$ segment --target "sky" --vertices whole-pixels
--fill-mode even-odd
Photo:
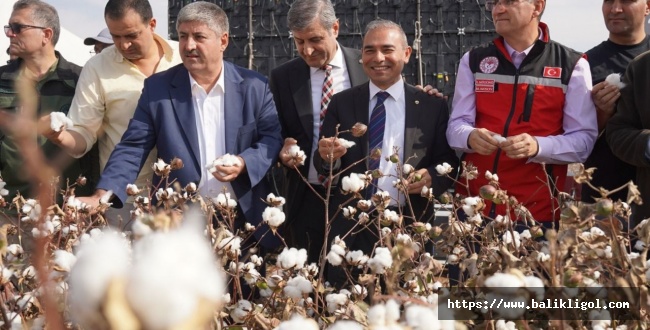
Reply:
[[[549,26],[552,39],[553,39],[579,51],[585,51],[596,45],[607,38],[607,31],[604,25],[600,8],[602,2],[597,0],[554,0],[548,2],[542,21],[546,22]],[[103,10],[106,0],[45,0],[58,9],[62,25],[72,32],[82,38],[96,35],[105,25],[103,18]],[[154,12],[154,16],[157,20],[157,33],[167,37],[167,0],[150,0]]]

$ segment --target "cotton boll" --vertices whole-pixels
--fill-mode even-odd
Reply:
[[[58,132],[60,132],[62,128],[68,129],[73,127],[74,123],[62,112],[51,112],[50,115],[50,127],[53,131]]]
[[[182,227],[168,233],[153,233],[141,239],[134,245],[133,266],[127,280],[127,299],[146,329],[162,329],[171,328],[186,320],[198,310],[200,302],[217,306],[221,302],[225,289],[225,280],[208,241],[202,234],[203,225],[205,221],[197,211],[186,212]]]
[[[607,76],[605,80],[608,84],[613,85],[619,88],[619,89],[623,89],[625,86],[625,82],[624,84],[621,80],[621,75],[617,73],[612,73]]]
[[[435,167],[435,168],[439,175],[445,175],[450,173],[454,170],[453,169],[448,163],[444,162],[444,163],[440,165],[440,164]]]
[[[513,294],[517,292],[517,289],[525,286],[524,280],[518,276],[512,274],[506,273],[495,273],[495,274],[487,278],[484,284],[487,287],[496,289],[500,292],[506,294]]]
[[[231,166],[241,166],[241,163],[240,159],[236,155],[232,155],[228,153],[224,155],[215,160],[213,164],[215,167],[218,166],[222,166],[226,167]]]
[[[217,245],[217,249],[220,254],[224,253],[229,255],[233,257],[241,255],[241,243],[242,239],[238,236],[225,236]]]
[[[348,149],[354,146],[356,143],[352,141],[348,141],[348,140],[342,138],[338,138],[338,140],[339,144],[347,149]]]
[[[535,276],[526,276],[524,279],[525,285],[529,292],[535,293],[535,298],[537,301],[541,301],[544,297],[545,290],[543,281],[539,278]]]
[[[71,234],[75,234],[78,233],[78,228],[76,224],[71,224],[71,225],[63,227],[61,230],[61,233],[63,237],[67,237]]]
[[[496,326],[496,330],[517,330],[516,325],[514,322],[510,321],[507,322],[503,320],[498,320],[496,323],[495,328]]]
[[[237,301],[237,306],[230,313],[230,315],[235,322],[237,323],[241,323],[245,321],[245,320],[250,314],[253,310],[253,305],[247,300],[242,300],[244,299]]]
[[[282,322],[275,330],[319,330],[318,324],[314,320],[309,318],[305,318],[295,313],[290,320]]]
[[[412,304],[407,307],[405,312],[406,324],[414,330],[418,330],[439,329],[438,318],[433,309],[428,307]]]
[[[263,221],[267,223],[270,227],[275,228],[279,227],[285,220],[285,216],[284,212],[280,209],[276,207],[266,207],[262,215]]]
[[[345,256],[345,258],[348,264],[354,266],[360,266],[365,264],[369,258],[360,250],[356,250],[358,251],[349,251]]]
[[[367,314],[368,324],[371,328],[374,326],[386,326],[386,306],[383,304],[378,304],[373,306],[368,310]]]
[[[5,257],[8,262],[12,262],[17,260],[21,258],[24,251],[21,245],[17,244],[12,244],[7,247],[7,253],[6,257]]]
[[[68,279],[70,289],[68,301],[72,318],[81,326],[88,329],[95,328],[104,323],[104,320],[100,313],[100,307],[102,303],[107,289],[111,281],[120,278],[124,278],[129,268],[129,256],[130,252],[129,243],[119,234],[115,232],[108,232],[95,240],[88,240],[80,244],[77,254],[78,258],[71,270]]]
[[[495,134],[492,136],[498,143],[505,142],[507,139],[499,134]]]
[[[300,149],[300,148],[297,144],[293,144],[295,145],[290,146],[288,152],[289,155],[295,162],[296,163],[303,166],[306,158],[306,155],[304,151]]]
[[[344,253],[340,253],[336,250],[342,249],[343,248],[337,246],[337,248],[336,249],[334,244],[332,248],[328,254],[327,257],[328,262],[334,266],[340,266],[343,261],[343,256],[345,252],[345,250],[341,251]]]
[[[637,240],[634,247],[636,250],[641,251],[645,250],[646,245],[643,241],[639,240]]]
[[[33,293],[29,292],[24,294],[20,297],[20,298],[16,300],[16,304],[18,307],[20,311],[30,309],[34,302],[34,297]]]
[[[387,248],[382,247],[378,247],[375,249],[375,253],[374,257],[367,262],[368,265],[373,272],[377,274],[381,274],[385,273],[386,269],[391,267],[393,261],[391,253]]]
[[[404,175],[409,175],[412,171],[413,173],[414,167],[412,165],[408,164],[404,164],[402,170]]]
[[[219,193],[216,198],[213,198],[213,202],[217,204],[219,206],[224,208],[233,209],[237,206],[237,203],[235,199],[231,198],[231,194],[229,193]]]
[[[141,217],[137,217],[133,222],[131,230],[135,238],[140,238],[145,236],[153,232],[153,229],[148,225],[143,222]]]
[[[285,198],[280,196],[276,196],[272,193],[270,193],[267,195],[266,202],[270,205],[276,207],[280,207],[284,205],[286,202]]]
[[[279,256],[278,256],[276,265],[282,269],[303,268],[305,263],[307,260],[307,251],[304,249],[289,248],[289,249],[285,247]]]
[[[347,304],[349,300],[348,295],[347,295],[343,293],[331,293],[326,296],[326,299],[327,309],[329,313],[333,314],[340,308]]]
[[[327,330],[362,330],[364,329],[362,325],[354,321],[346,320],[339,320],[341,321],[337,321],[328,327]]]
[[[21,274],[23,278],[31,279],[35,279],[37,276],[36,270],[34,266],[32,265],[30,265],[23,270]]]
[[[519,248],[521,244],[520,237],[519,233],[515,231],[514,232],[508,231],[506,231],[502,237],[502,239],[504,243],[509,245],[514,244],[515,248]]]
[[[366,297],[368,293],[367,289],[364,287],[358,284],[351,287],[351,292],[356,295],[359,296],[361,296],[362,299]]]
[[[283,290],[287,297],[292,298],[296,300],[302,298],[304,294],[312,293],[313,289],[310,281],[299,275],[288,280],[286,285]]]
[[[393,299],[391,299],[386,302],[385,307],[386,305],[386,325],[390,325],[394,324],[399,320],[400,316],[400,305]]]
[[[343,177],[341,184],[341,188],[344,193],[355,193],[360,191],[366,187],[366,181],[360,177],[359,173],[352,173],[348,176]]]
[[[62,272],[70,272],[71,268],[72,268],[76,261],[76,256],[69,252],[62,250],[56,250],[53,254],[53,265],[55,270]]]

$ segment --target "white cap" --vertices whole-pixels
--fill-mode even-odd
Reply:
[[[111,35],[108,29],[104,27],[96,37],[89,37],[85,39],[84,40],[84,44],[87,45],[93,45],[97,42],[100,42],[106,44],[112,44],[114,43]]]

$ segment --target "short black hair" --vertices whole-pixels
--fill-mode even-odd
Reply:
[[[105,7],[104,16],[113,20],[117,20],[122,19],[125,15],[130,9],[135,11],[142,19],[142,23],[147,23],[153,18],[153,14],[151,6],[148,0],[109,0]]]

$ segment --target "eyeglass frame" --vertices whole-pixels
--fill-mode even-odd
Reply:
[[[17,35],[21,33],[25,28],[30,28],[47,29],[48,27],[37,26],[18,23],[8,23],[10,24],[4,26],[4,31],[6,36],[9,36],[9,32],[11,31],[13,35]],[[16,27],[17,31],[13,28]]]
[[[485,2],[485,7],[487,11],[493,11],[499,4],[505,7],[510,7],[514,5],[516,3],[520,3],[525,0],[489,0]]]

